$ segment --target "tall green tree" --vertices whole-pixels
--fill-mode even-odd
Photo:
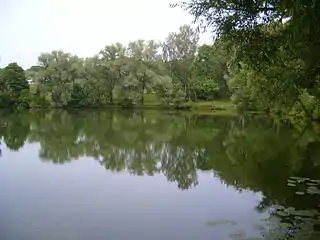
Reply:
[[[29,107],[26,99],[29,89],[29,85],[26,79],[25,74],[23,68],[16,63],[9,63],[1,72],[1,100],[3,107],[12,107],[14,108],[19,106],[24,107]]]
[[[185,100],[190,99],[191,95],[190,91],[190,87],[192,79],[192,70],[197,50],[199,38],[199,32],[192,28],[188,25],[184,25],[180,27],[178,32],[174,33],[170,33],[166,40],[162,43],[162,47],[163,59],[167,64],[169,68],[170,75],[175,81],[179,81],[183,86],[185,95]]]
[[[287,110],[299,104],[303,107],[301,96],[305,91],[310,96],[320,100],[320,57],[320,44],[318,40],[320,36],[320,1],[289,1],[283,0],[247,1],[225,0],[218,1],[196,0],[190,0],[172,6],[180,6],[192,14],[199,23],[206,28],[212,28],[218,36],[225,36],[236,47],[235,58],[237,65],[236,73],[244,66],[258,73],[257,84],[252,80],[255,87],[248,92],[262,93],[265,105],[274,102]],[[270,95],[270,87],[275,90]]]
[[[83,88],[86,93],[87,106],[97,106],[102,104],[107,101],[107,96],[108,92],[105,90],[106,86],[104,82],[105,77],[104,68],[98,55],[88,58],[84,59],[83,66],[80,70],[80,79],[82,79],[79,85]]]
[[[5,84],[5,89],[11,93],[18,94],[20,94],[22,91],[30,89],[27,81],[26,80],[25,74],[23,68],[21,67],[16,63],[11,63],[5,67],[2,71],[2,78]]]
[[[125,53],[126,49],[125,46],[120,43],[105,46],[105,48],[100,51],[100,63],[99,70],[100,68],[102,79],[103,77],[105,82],[107,93],[108,91],[108,102],[112,104],[113,104],[114,97],[113,97],[115,86],[121,84],[120,80],[122,79],[124,73],[123,68],[126,59],[125,58]]]
[[[133,82],[132,87],[138,91],[137,94],[139,96],[140,104],[144,105],[144,96],[146,92],[150,92],[154,84],[154,81],[157,76],[156,70],[158,66],[157,67],[158,52],[159,44],[152,40],[150,41],[145,41],[140,39],[136,41],[130,42],[127,49],[127,55],[130,59],[128,63],[128,68],[129,74],[126,80]]]
[[[44,53],[39,56],[38,60],[39,64],[42,68],[38,73],[36,81],[42,84],[46,87],[46,91],[51,95],[52,102],[55,107],[61,107],[66,106],[70,99],[70,95],[72,88],[73,84],[79,79],[79,66],[81,66],[81,60],[76,56],[60,51],[53,51],[50,53]]]
[[[193,90],[197,95],[200,99],[225,98],[229,97],[229,91],[228,80],[227,76],[229,72],[228,68],[228,64],[230,60],[230,52],[226,49],[225,44],[222,39],[217,39],[212,45],[208,45],[204,44],[198,48],[198,52],[196,57],[193,69],[195,81],[193,81]]]

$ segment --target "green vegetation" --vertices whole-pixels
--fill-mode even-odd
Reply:
[[[175,7],[181,7],[190,13],[201,26],[214,31],[217,35],[217,39],[214,45],[220,43],[225,45],[231,54],[226,54],[228,60],[227,83],[232,92],[232,100],[236,103],[239,110],[260,110],[276,112],[277,114],[294,115],[301,113],[310,119],[319,118],[320,102],[320,5],[320,1],[310,0],[293,1],[283,0],[263,0],[259,1],[251,0],[246,1],[230,0],[217,0],[213,1],[203,0],[188,0],[171,6]],[[224,56],[224,52],[215,54],[215,59]]]
[[[6,88],[1,90],[0,95],[3,100],[1,107],[10,108],[41,108],[45,107],[62,108],[92,108],[112,106],[128,107],[189,109],[193,106],[205,106],[196,102],[200,101],[229,99],[229,89],[224,77],[227,61],[222,56],[214,56],[218,54],[226,55],[225,50],[218,44],[198,46],[199,32],[186,25],[180,27],[178,32],[170,33],[164,42],[159,43],[152,40],[148,41],[140,40],[130,42],[127,46],[117,43],[106,46],[94,56],[89,58],[83,58],[61,51],[56,51],[41,54],[38,58],[38,64],[23,72],[21,76],[9,74],[11,63],[3,70],[1,79],[7,84],[12,80],[18,83],[25,83],[27,78],[31,82],[30,89],[15,92],[14,104],[5,100],[11,99]],[[206,112],[210,110],[211,105],[206,105]],[[17,67],[17,63],[12,63]]]
[[[0,98],[0,107],[11,107],[15,108],[20,106],[23,107],[27,104],[27,100],[29,88],[28,82],[26,80],[24,70],[19,66],[15,63],[10,63],[9,65],[0,71],[0,89],[1,93]]]
[[[231,100],[240,112],[247,110],[286,115],[307,117],[313,120],[320,117],[320,22],[320,2],[312,0],[297,1],[277,0],[253,1],[221,0],[217,1],[197,0],[190,0],[172,6],[182,8],[189,12],[202,27],[210,28],[216,33],[216,39],[212,44],[199,46],[199,32],[187,25],[181,26],[178,32],[170,33],[164,42],[138,40],[131,42],[126,46],[119,43],[106,46],[93,57],[83,58],[61,51],[40,54],[38,64],[25,71],[26,78],[33,81],[33,85],[28,93],[23,74],[13,62],[1,71],[1,107],[29,107],[88,108],[109,106],[136,107],[159,107],[185,109],[205,107],[207,111],[212,108],[209,102],[213,100]],[[204,104],[197,101],[209,101]],[[16,89],[15,84],[22,85]],[[220,107],[213,106],[217,111]]]

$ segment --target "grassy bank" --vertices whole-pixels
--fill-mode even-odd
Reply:
[[[192,101],[181,104],[181,108],[186,110],[187,109],[190,111],[203,114],[214,115],[234,115],[236,111],[235,110],[235,106],[231,101],[223,100],[216,100],[214,101]],[[134,107],[137,108],[148,108],[146,109],[155,108],[163,108],[163,105],[162,105],[160,100],[156,97],[156,95],[151,94],[147,94],[144,99],[144,105],[138,105]],[[212,104],[214,107],[214,111],[211,111]]]
[[[136,109],[152,109],[157,110],[161,109],[168,110],[182,110],[194,112],[202,114],[215,115],[235,115],[235,105],[227,100],[203,101],[196,101],[182,102],[179,106],[171,107],[163,105],[161,101],[156,94],[144,94],[144,104],[139,104],[131,106],[122,106],[118,99],[114,99],[114,104],[110,105],[109,104],[103,105],[92,106],[88,107],[89,108],[84,107],[86,109],[124,109],[122,108],[131,109],[129,108]],[[42,109],[44,106],[38,106],[40,107],[33,106],[32,109]],[[47,106],[48,109],[55,109],[55,107]],[[211,111],[211,110],[213,104],[214,110],[215,111]],[[83,108],[83,107],[74,107],[77,109]],[[36,89],[31,89],[33,93]],[[47,96],[47,100],[49,100],[49,96]]]

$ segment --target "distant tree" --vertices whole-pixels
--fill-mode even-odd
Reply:
[[[145,41],[140,39],[136,41],[130,42],[127,49],[127,53],[128,59],[127,64],[129,75],[123,80],[133,83],[131,86],[129,85],[130,88],[135,89],[136,93],[135,96],[140,100],[140,104],[144,105],[144,98],[145,92],[150,91],[154,85],[154,81],[158,74],[155,71],[157,67],[156,61],[158,57],[157,53],[159,46],[155,41]]]
[[[38,65],[33,65],[35,66],[32,66],[28,69],[25,71],[29,71],[38,72],[42,70],[44,68]]]
[[[53,51],[50,53],[44,53],[40,55],[38,59],[41,70],[37,73],[35,81],[45,86],[44,91],[46,91],[50,94],[53,106],[58,107],[62,107],[66,106],[69,100],[73,84],[79,79],[79,70],[83,64],[81,59],[74,55],[60,51]]]
[[[102,81],[107,93],[107,98],[108,103],[113,104],[114,98],[114,90],[116,86],[120,84],[120,80],[122,79],[123,75],[123,68],[125,60],[125,53],[126,49],[125,46],[120,43],[110,45],[106,45],[105,48],[100,51],[99,56],[99,65],[96,69]]]
[[[43,67],[36,65],[32,66],[29,69],[25,70],[25,74],[27,79],[32,79],[32,81],[35,77],[36,79],[37,74],[44,69],[43,68]]]
[[[26,79],[24,71],[17,63],[9,63],[1,72],[1,77],[0,81],[1,87],[1,103],[2,107],[10,107],[14,108],[19,106],[22,107],[28,107],[28,100],[26,99],[29,92],[29,85]]]
[[[184,25],[180,27],[178,32],[170,33],[166,40],[162,43],[162,47],[163,59],[166,63],[169,69],[170,75],[174,81],[179,81],[183,87],[183,90],[185,94],[185,100],[190,99],[190,87],[192,79],[192,70],[195,58],[197,52],[199,37],[199,32],[192,28],[188,25]]]
[[[198,51],[193,68],[193,74],[195,79],[192,86],[192,91],[196,93],[198,98],[203,99],[210,99],[213,97],[224,98],[228,97],[229,91],[229,87],[227,82],[228,68],[228,63],[230,60],[230,54],[225,45],[226,45],[221,39],[217,39],[212,45],[207,45],[205,44],[199,47]]]
[[[2,75],[3,69],[0,68],[0,92],[2,92],[5,88],[4,80],[3,79]]]
[[[13,94],[19,94],[23,91],[25,90],[29,90],[29,85],[27,81],[26,80],[25,73],[22,67],[21,67],[16,63],[10,63],[9,65],[2,70],[2,79],[3,79],[6,90]]]

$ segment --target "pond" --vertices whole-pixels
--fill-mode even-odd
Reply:
[[[152,111],[86,111],[68,112],[64,111],[8,113],[0,113],[1,154],[0,161],[0,239],[6,240],[119,239],[193,239],[197,240],[252,239],[319,239],[319,218],[320,140],[318,127],[272,120],[264,117],[226,117]]]

